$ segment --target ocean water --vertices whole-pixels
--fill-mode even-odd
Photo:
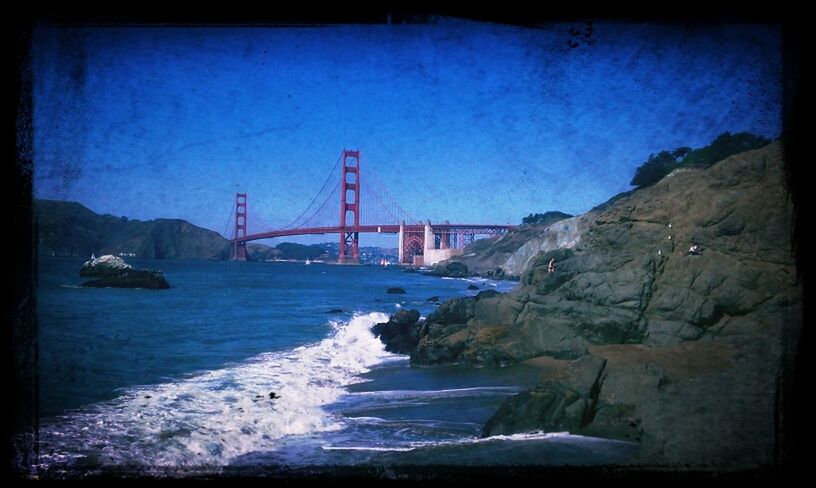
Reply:
[[[466,286],[508,291],[515,283],[475,279],[440,279],[407,272],[395,267],[312,265],[290,263],[129,260],[134,266],[161,269],[172,286],[171,290],[83,289],[78,272],[82,259],[41,258],[38,264],[37,311],[38,322],[40,415],[38,471],[44,476],[74,476],[107,471],[125,471],[142,475],[245,474],[276,467],[429,465],[583,465],[624,463],[638,452],[634,444],[571,435],[534,433],[481,439],[481,427],[504,399],[539,381],[540,371],[528,367],[467,369],[454,367],[411,368],[407,357],[386,352],[369,328],[401,308],[418,309],[424,317],[437,307],[429,298],[474,295]],[[387,287],[404,287],[406,294],[386,294]]]

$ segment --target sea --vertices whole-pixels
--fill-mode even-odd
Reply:
[[[541,370],[525,365],[504,368],[412,367],[408,356],[388,353],[370,328],[401,309],[416,309],[426,318],[444,299],[475,294],[484,289],[511,290],[516,282],[431,277],[394,267],[268,262],[229,262],[127,258],[133,266],[161,270],[172,287],[168,290],[82,288],[78,272],[84,259],[43,257],[38,260],[37,293],[39,423],[37,472],[38,477],[79,477],[116,472],[140,476],[200,476],[247,475],[355,467],[382,469],[397,466],[600,466],[625,464],[637,454],[637,444],[559,433],[532,432],[482,438],[482,427],[505,399],[541,381]],[[387,294],[389,287],[402,287],[406,294]]]

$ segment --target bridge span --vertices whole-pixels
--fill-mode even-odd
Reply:
[[[380,194],[373,194],[374,207],[383,207],[386,211],[379,221],[374,215],[372,221],[381,223],[361,223],[361,203],[360,152],[344,149],[337,163],[342,162],[339,181],[330,195],[339,192],[340,200],[339,225],[315,225],[329,198],[322,202],[310,217],[295,225],[318,200],[319,193],[302,215],[286,228],[247,234],[247,193],[237,193],[234,208],[234,231],[232,241],[232,260],[245,260],[249,258],[246,246],[246,242],[280,237],[304,235],[339,234],[340,240],[338,263],[359,263],[359,233],[398,234],[399,264],[420,265],[430,265],[462,253],[463,248],[479,235],[484,236],[502,234],[515,226],[498,224],[453,224],[448,222],[433,224],[428,220],[421,222],[398,218],[408,216],[395,202],[390,202]],[[331,179],[330,175],[324,188]]]

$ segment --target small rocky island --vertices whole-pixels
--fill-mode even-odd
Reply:
[[[98,278],[85,283],[81,286],[102,288],[106,287],[129,288],[164,289],[170,289],[169,284],[160,271],[134,268],[122,259],[112,255],[104,255],[85,262],[80,270],[80,276]]]

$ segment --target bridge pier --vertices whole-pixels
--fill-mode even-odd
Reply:
[[[398,263],[402,264],[404,261],[404,250],[405,228],[405,220],[401,220],[399,228],[398,247]]]
[[[238,239],[247,236],[247,193],[236,193],[234,236],[232,250],[232,260],[246,261],[248,257],[246,246],[246,242]]]
[[[427,220],[424,226],[424,252],[426,256],[428,250],[433,250],[435,242],[434,241],[434,236],[430,220]]]
[[[436,247],[436,234],[429,219],[424,226],[424,250],[422,262],[423,266],[431,266],[437,263],[463,253],[463,249],[450,248],[450,231],[447,222],[439,228],[438,232],[440,239],[439,244],[439,248]]]
[[[349,217],[351,217],[353,227],[359,227],[360,221],[360,152],[347,150],[344,149],[342,155],[341,189],[340,196],[340,242],[338,263],[343,264],[348,262],[359,263],[359,232],[346,232]]]

